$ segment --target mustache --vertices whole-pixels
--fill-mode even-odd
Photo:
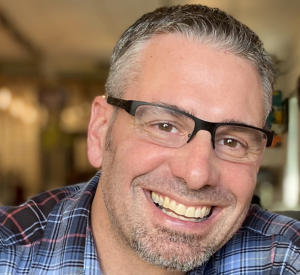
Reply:
[[[236,202],[236,198],[231,191],[227,189],[220,185],[211,185],[207,184],[196,190],[189,188],[187,183],[182,178],[172,177],[164,177],[152,171],[137,177],[132,181],[133,186],[141,186],[150,190],[157,190],[158,192],[174,194],[192,201],[214,201],[226,203],[231,203]]]

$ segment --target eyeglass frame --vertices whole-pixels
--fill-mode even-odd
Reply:
[[[250,125],[240,123],[226,122],[210,122],[203,120],[181,110],[168,106],[160,104],[142,101],[132,100],[126,100],[109,96],[105,99],[107,99],[107,103],[111,105],[125,110],[129,114],[134,117],[136,112],[136,109],[140,106],[144,105],[153,106],[159,107],[171,110],[184,115],[192,119],[195,123],[194,129],[192,133],[190,134],[188,139],[186,143],[189,143],[196,135],[198,131],[203,130],[208,131],[211,135],[211,141],[214,150],[215,148],[215,134],[219,126],[232,126],[243,127],[256,130],[261,132],[265,134],[267,140],[266,147],[270,147],[272,144],[274,136],[274,132],[273,132],[260,128]]]

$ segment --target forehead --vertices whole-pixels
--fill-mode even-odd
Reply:
[[[158,102],[174,105],[186,110],[191,110],[196,116],[209,121],[214,121],[235,120],[254,125],[261,126],[262,122],[262,100],[263,96],[261,80],[256,68],[249,62],[242,58],[226,50],[218,49],[210,45],[201,44],[200,42],[187,39],[179,35],[170,34],[166,35],[160,35],[149,40],[141,52],[139,57],[141,61],[139,71],[136,80],[125,93],[126,99],[134,99],[143,101]]]

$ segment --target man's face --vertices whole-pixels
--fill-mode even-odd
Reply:
[[[111,129],[110,137],[111,141],[109,150],[103,150],[102,174],[96,196],[104,201],[106,216],[99,213],[99,224],[106,222],[111,226],[114,238],[118,239],[121,246],[132,249],[148,262],[161,267],[187,271],[204,262],[236,232],[245,218],[255,186],[256,176],[260,163],[236,163],[223,160],[217,157],[213,149],[209,132],[200,130],[192,141],[180,148],[168,148],[153,144],[138,137],[134,130],[134,118],[123,110],[119,110]],[[151,39],[141,56],[142,60],[140,71],[135,83],[129,87],[122,99],[137,100],[172,105],[190,112],[196,117],[212,122],[235,121],[258,127],[262,127],[262,88],[259,76],[255,68],[243,59],[225,50],[217,50],[208,45],[204,46],[176,35],[164,35]],[[152,199],[158,196],[163,202],[163,206],[158,207]],[[110,113],[113,107],[108,105]]]

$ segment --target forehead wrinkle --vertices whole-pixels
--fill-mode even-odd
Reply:
[[[186,113],[192,116],[195,116],[195,112],[193,108],[190,110],[188,110],[182,107],[180,107],[176,105],[171,104],[163,102],[164,101],[154,101],[153,103],[168,107],[172,108],[179,111]]]

